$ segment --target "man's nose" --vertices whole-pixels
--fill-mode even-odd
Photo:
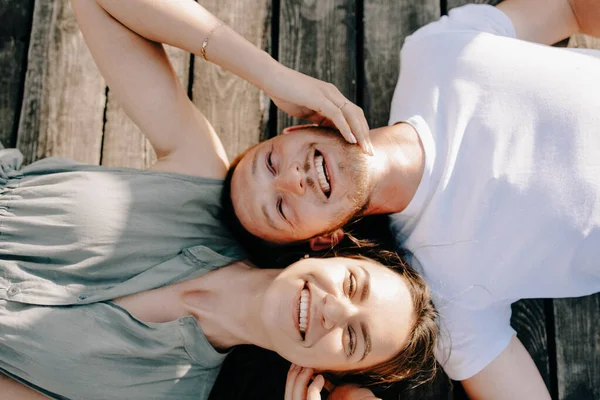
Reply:
[[[304,175],[301,168],[299,164],[294,164],[286,169],[282,170],[276,178],[277,186],[281,189],[299,195],[303,195],[305,192],[305,188]]]
[[[324,298],[323,303],[323,322],[324,328],[328,330],[345,323],[350,317],[356,313],[355,307],[348,301],[344,299],[340,299],[328,293]]]

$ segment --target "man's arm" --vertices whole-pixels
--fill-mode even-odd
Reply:
[[[506,0],[496,6],[501,10],[511,19],[516,32],[517,38],[529,41],[551,45],[569,37],[574,34],[579,33],[590,35],[600,36],[600,1],[596,0]]]
[[[48,398],[5,375],[0,372],[0,393],[2,393],[2,399],[9,400],[47,400]]]
[[[550,400],[551,398],[542,378],[530,355],[519,340],[514,335],[508,346],[495,360],[474,376],[461,382],[471,400],[509,400],[518,399],[541,400]]]

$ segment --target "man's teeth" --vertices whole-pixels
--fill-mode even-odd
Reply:
[[[307,327],[308,321],[308,316],[309,296],[309,292],[307,289],[303,289],[300,296],[299,315],[299,328],[301,333],[305,333]]]
[[[329,195],[330,191],[330,185],[328,181],[326,172],[324,166],[324,160],[322,155],[315,155],[315,165],[318,178],[321,188],[326,195]]]

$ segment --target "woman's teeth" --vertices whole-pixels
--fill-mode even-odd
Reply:
[[[324,167],[324,160],[323,156],[319,154],[315,156],[315,165],[320,187],[328,198],[330,191],[330,185],[328,179],[327,173]]]
[[[303,289],[300,296],[299,313],[299,328],[303,338],[307,328],[308,320],[309,295],[309,291],[307,289]]]

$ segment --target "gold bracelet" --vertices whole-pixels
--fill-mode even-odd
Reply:
[[[208,44],[209,40],[215,31],[220,27],[224,25],[224,23],[223,22],[219,22],[219,24],[212,29],[202,43],[201,52],[202,57],[207,61],[208,61],[207,57],[206,56],[206,48]]]

